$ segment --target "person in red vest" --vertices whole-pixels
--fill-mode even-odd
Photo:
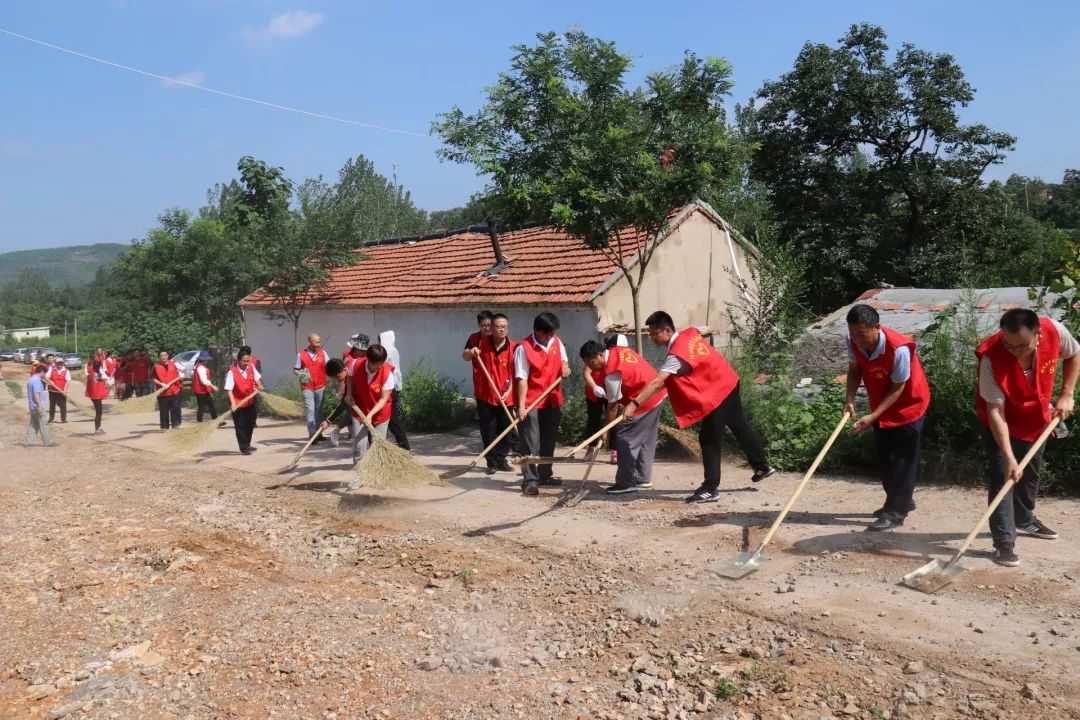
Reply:
[[[514,376],[516,384],[520,450],[523,455],[551,456],[554,452],[564,399],[562,388],[558,386],[531,412],[526,415],[526,410],[542,393],[558,379],[569,378],[570,368],[565,348],[557,335],[559,324],[558,318],[550,312],[542,312],[534,320],[532,334],[519,342],[514,354]],[[551,464],[524,464],[522,490],[526,496],[538,496],[540,485],[561,486],[561,480],[554,477]]]
[[[903,525],[907,515],[916,508],[913,499],[926,412],[930,402],[930,389],[913,340],[881,324],[878,312],[867,304],[856,304],[847,313],[848,337],[848,355],[847,392],[844,408],[853,418],[856,414],[855,399],[860,383],[866,387],[871,412],[854,422],[852,432],[858,434],[869,428],[873,429],[882,483],[886,496],[884,505],[874,513],[876,519],[867,530],[882,531]]]
[[[656,376],[627,404],[627,412],[635,412],[663,387],[667,388],[669,401],[681,429],[700,422],[698,438],[701,447],[704,470],[704,483],[685,500],[692,503],[716,502],[719,498],[718,489],[721,477],[723,436],[725,427],[730,428],[753,470],[752,481],[759,482],[777,473],[768,460],[757,434],[746,420],[739,390],[739,376],[720,353],[704,338],[701,328],[688,328],[676,332],[671,315],[657,310],[645,320],[650,338],[657,345],[667,347],[667,355]]]
[[[348,372],[346,401],[350,408],[353,419],[353,461],[358,464],[374,441],[368,428],[361,418],[362,412],[379,436],[386,437],[392,415],[393,393],[395,386],[394,367],[386,361],[388,352],[381,344],[377,343],[366,348],[365,357],[354,362]],[[354,489],[358,486],[359,478],[354,478],[350,487]]]
[[[71,374],[65,365],[62,357],[57,357],[46,372],[46,380],[49,386],[49,423],[52,424],[55,420],[56,408],[60,408],[61,423],[66,424],[67,408],[67,398],[66,394],[68,385],[71,379]]]
[[[590,340],[581,347],[580,354],[587,371],[598,373],[607,402],[606,420],[609,424],[620,410],[627,416],[618,427],[620,431],[613,439],[613,446],[617,451],[618,468],[614,485],[607,488],[606,493],[614,495],[632,493],[640,489],[653,487],[651,476],[663,403],[668,391],[661,389],[631,411],[629,407],[640,392],[657,377],[657,372],[641,355],[627,347],[616,345],[606,348],[598,342]]]
[[[114,397],[118,400],[126,400],[129,394],[128,390],[131,384],[130,375],[130,367],[127,355],[119,358],[114,373]]]
[[[97,355],[84,367],[86,377],[85,396],[90,399],[95,410],[94,425],[96,435],[104,434],[101,424],[103,411],[103,400],[107,398],[109,394],[106,375],[103,366],[105,357]]]
[[[191,379],[192,392],[197,402],[197,410],[196,419],[199,423],[203,422],[204,414],[208,414],[212,420],[218,417],[214,403],[212,394],[218,390],[213,384],[210,374],[209,362],[213,359],[210,352],[204,350],[197,356]]]
[[[155,387],[155,391],[162,390],[158,396],[159,419],[160,429],[163,432],[171,428],[175,429],[181,427],[181,410],[180,401],[181,385],[179,369],[171,359],[167,351],[163,350],[159,352],[159,359],[153,369],[153,380]]]
[[[485,394],[490,395],[488,383],[475,359],[479,356],[474,351],[478,350],[482,339],[492,335],[494,314],[488,310],[483,310],[477,314],[476,318],[479,329],[468,336],[462,355],[463,360],[472,364],[472,379],[474,391],[474,397],[477,401],[478,415],[480,414],[480,400]],[[485,448],[489,441],[483,439],[484,423],[481,418],[482,441]]]
[[[494,314],[485,312],[490,320],[487,324],[488,334],[483,333],[485,325],[481,323],[481,332],[470,336],[470,342],[479,334],[476,346],[468,347],[464,354],[473,358],[474,392],[476,399],[482,441],[484,449],[510,425],[510,420],[502,406],[513,407],[513,375],[514,359],[517,343],[509,338],[509,318],[502,313]],[[488,474],[514,471],[507,459],[511,441],[509,437],[504,437],[486,456]],[[481,366],[487,370],[495,385],[494,390],[481,370]]]
[[[610,405],[603,383],[603,368],[592,370],[587,369],[583,374],[587,416],[585,435],[589,438],[604,426]],[[607,432],[606,438],[611,449],[609,457],[611,464],[617,464],[618,453],[617,448],[618,425]],[[615,334],[606,338],[602,347],[609,349],[615,347],[628,347],[628,340],[624,334]],[[603,436],[588,447],[585,459],[590,461],[599,452],[604,440]]]
[[[245,345],[238,352],[235,364],[231,365],[225,377],[224,388],[229,397],[232,413],[234,429],[240,452],[244,455],[250,455],[256,450],[251,443],[257,417],[256,392],[262,390],[261,375],[252,362],[250,350]]]
[[[323,410],[325,399],[325,390],[327,377],[326,364],[329,359],[328,353],[322,348],[321,339],[318,334],[313,333],[308,336],[308,345],[298,351],[293,371],[300,381],[305,408],[308,437],[312,438],[323,419]],[[322,441],[322,436],[316,442]]]
[[[153,392],[150,374],[152,367],[152,363],[148,353],[145,349],[140,349],[136,354],[132,372],[132,379],[135,386],[136,395],[140,397],[144,396]]]
[[[39,367],[43,369],[46,374],[49,368],[51,367],[54,361],[54,354],[49,354],[42,358],[33,360],[30,365],[29,372],[29,376],[32,377],[36,374]]]
[[[1043,452],[1039,451],[1021,475],[1018,471],[1018,459],[1024,456],[1049,423],[1068,418],[1074,409],[1074,395],[1080,367],[1080,344],[1062,324],[1027,309],[1014,309],[1004,312],[998,330],[977,348],[978,374],[977,414],[984,427],[984,442],[989,461],[988,499],[993,499],[1006,481],[1013,483],[1012,489],[990,518],[991,536],[995,550],[994,559],[999,565],[1016,566],[1021,561],[1014,550],[1017,532],[1042,539],[1056,539],[1059,535],[1036,518],[1035,509]],[[1064,360],[1061,390],[1056,403],[1052,401],[1059,358]]]

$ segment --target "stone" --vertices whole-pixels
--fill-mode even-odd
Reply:
[[[904,666],[903,671],[906,674],[917,674],[923,672],[925,669],[925,663],[922,661],[910,661]]]
[[[1028,682],[1023,685],[1021,692],[1022,696],[1029,699],[1038,699],[1041,695],[1041,687],[1037,684]]]
[[[421,669],[427,671],[431,671],[436,669],[443,665],[443,658],[436,656],[428,656],[419,661],[418,666]]]

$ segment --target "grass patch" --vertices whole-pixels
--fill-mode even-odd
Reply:
[[[740,693],[740,689],[737,683],[731,677],[721,677],[717,682],[714,691],[715,697],[721,700],[730,700],[734,698]]]
[[[24,395],[22,386],[18,382],[10,380],[4,380],[5,384],[9,392],[16,398],[22,398]]]

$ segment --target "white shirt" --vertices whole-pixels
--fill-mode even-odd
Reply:
[[[671,348],[680,332],[674,332],[667,344],[668,354],[658,371],[674,375],[686,375],[691,371],[692,367],[680,358],[670,353]],[[703,333],[707,330],[707,326],[697,326],[699,332]]]
[[[911,358],[910,349],[905,345],[894,349],[893,364],[890,373],[890,378],[893,383],[898,384],[906,382],[910,379]],[[885,353],[886,340],[884,332],[879,332],[879,339],[876,347],[873,352],[869,353],[859,346],[858,351],[869,361],[874,361]],[[856,344],[848,334],[847,343],[849,363],[856,363],[857,359],[852,349]]]
[[[980,360],[979,379],[979,392],[984,401],[991,405],[999,405],[1005,402],[1004,392],[994,378],[992,363],[987,355]],[[1060,344],[1059,351],[1061,358],[1068,359],[1080,353],[1080,344],[1062,324],[1055,320],[1053,322],[1060,336]],[[1033,377],[1032,369],[1030,368],[1024,371],[1026,377],[1030,383]]]
[[[250,363],[246,371],[240,371],[237,365],[237,370],[243,378],[247,379],[251,372],[253,380],[257,381],[261,380],[261,375],[255,367]],[[234,390],[234,381],[233,374],[230,369],[226,374],[224,389],[227,392]]]
[[[515,378],[520,380],[524,379],[528,379],[531,367],[526,352],[524,345],[520,344],[515,350],[514,358]],[[540,342],[533,333],[529,339],[533,344],[535,348],[540,349],[546,352],[550,350],[551,344],[558,339],[557,335],[553,335],[551,339],[545,344]],[[568,363],[565,345],[559,340],[561,363]]]
[[[204,365],[198,365],[195,371],[201,383],[205,385],[212,385],[209,377],[208,368]]]

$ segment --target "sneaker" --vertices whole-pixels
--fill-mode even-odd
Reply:
[[[868,531],[877,532],[893,529],[904,525],[904,520],[888,513],[883,513],[872,523],[867,528]]]
[[[1032,521],[1024,525],[1017,525],[1017,531],[1035,537],[1046,539],[1058,539],[1058,533],[1049,528],[1036,518],[1033,518]]]
[[[101,435],[105,434],[105,431],[102,429],[97,429],[94,434],[97,435]]]
[[[247,449],[243,449],[240,451],[243,455],[247,456],[252,454],[252,449],[250,448],[245,448]]]
[[[485,471],[487,475],[494,475],[497,471],[497,467],[492,465],[488,465]]]
[[[538,484],[535,482],[528,482],[523,485],[522,489],[524,495],[529,496],[537,496],[539,493]]]
[[[516,470],[509,463],[506,459],[502,459],[496,466],[495,470],[502,472],[513,472]]]
[[[633,486],[613,485],[606,488],[605,493],[611,495],[616,495],[627,494],[636,492],[640,486]]]
[[[615,449],[610,451],[609,460],[610,464],[617,465],[618,459],[618,453]]]
[[[717,491],[701,487],[696,490],[693,494],[686,498],[686,503],[707,503],[719,501],[719,496]]]
[[[776,468],[770,466],[765,469],[755,471],[751,478],[752,482],[757,483],[762,481],[774,475],[778,472]]]
[[[1004,543],[995,547],[993,558],[994,562],[1000,565],[1008,567],[1014,567],[1020,565],[1020,558],[1014,553],[1014,545],[1011,543]]]
[[[329,433],[329,441],[333,447],[340,447],[340,428],[335,426]]]
[[[552,478],[541,479],[538,484],[541,486],[556,487],[560,487],[563,483],[561,478],[555,477],[550,477]]]
[[[599,446],[592,446],[587,448],[583,460],[586,462],[592,462],[595,458],[599,452]]]
[[[635,487],[642,489],[649,489],[654,487],[652,481],[647,480],[641,482],[635,483]]]
[[[872,513],[872,517],[878,518],[882,516],[888,510],[885,506],[880,507]],[[915,512],[916,506],[913,504],[907,509],[907,513]]]

